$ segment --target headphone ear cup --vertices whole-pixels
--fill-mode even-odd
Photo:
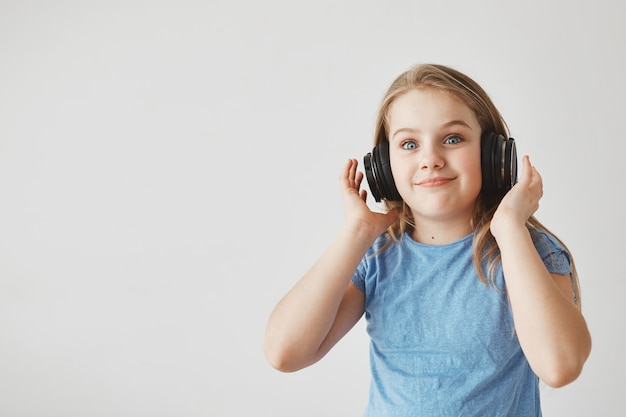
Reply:
[[[509,138],[506,142],[505,151],[505,167],[504,171],[506,175],[505,178],[505,187],[507,187],[507,190],[512,188],[517,182],[518,176],[517,169],[517,154],[515,141],[513,138]]]
[[[378,159],[380,163],[381,183],[385,199],[391,201],[401,201],[402,199],[397,190],[391,168],[389,152],[389,141],[385,141],[378,147],[380,159]]]
[[[510,190],[517,181],[517,155],[515,143],[513,138],[506,139],[503,135],[499,135],[492,132],[486,132],[481,139],[481,168],[483,180],[483,184],[482,188],[492,193],[503,194]]]
[[[397,190],[391,170],[389,155],[389,141],[384,141],[364,157],[364,164],[367,181],[375,201],[379,202],[383,199],[390,201],[401,201],[402,199]]]
[[[374,169],[375,164],[373,161],[374,157],[373,155],[377,152],[375,147],[372,152],[368,153],[364,156],[364,167],[367,181],[372,195],[377,202],[381,201],[382,194],[379,186],[376,180]]]
[[[495,134],[492,132],[485,132],[481,138],[481,161],[482,183],[482,189],[490,191],[495,190],[495,176],[496,178],[494,163]]]

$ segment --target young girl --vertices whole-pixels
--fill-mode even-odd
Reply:
[[[508,138],[507,125],[483,89],[465,74],[441,65],[419,65],[399,76],[388,90],[378,115],[375,152],[388,156],[391,182],[384,194],[386,213],[372,212],[366,204],[366,190],[359,190],[364,174],[357,171],[357,160],[349,160],[340,175],[340,188],[347,221],[328,249],[277,305],[268,322],[265,344],[266,359],[277,369],[289,373],[318,362],[365,314],[370,343],[371,387],[365,416],[540,416],[539,379],[556,388],[577,379],[591,350],[590,335],[580,309],[578,281],[573,261],[565,245],[533,217],[542,194],[542,179],[526,155],[523,159],[521,176],[515,186],[515,168],[509,186],[495,187],[484,179],[508,167],[486,167],[485,144],[492,134]],[[506,156],[497,154],[496,165]]]

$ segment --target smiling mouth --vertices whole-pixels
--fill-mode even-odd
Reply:
[[[454,178],[450,178],[438,177],[436,178],[432,178],[426,179],[421,181],[416,184],[417,185],[421,187],[435,187],[445,185],[449,183],[454,180]]]

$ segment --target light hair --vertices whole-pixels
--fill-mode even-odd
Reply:
[[[509,132],[506,123],[488,95],[479,84],[465,74],[446,66],[434,64],[422,64],[413,67],[396,78],[387,91],[381,103],[375,128],[375,147],[388,140],[389,122],[389,109],[396,99],[409,91],[417,89],[433,89],[454,96],[470,108],[474,114],[483,132],[493,132],[508,138]],[[475,267],[480,280],[495,287],[495,272],[501,260],[497,244],[490,230],[490,223],[502,196],[496,197],[482,189],[475,203],[471,223],[474,234],[472,255]],[[389,243],[399,241],[405,232],[411,232],[415,227],[410,207],[403,201],[385,201],[386,209],[398,209],[399,218],[386,230],[392,239]],[[573,258],[566,245],[532,215],[525,224],[534,238],[534,230],[544,231],[552,235],[569,254],[571,269],[571,277],[573,296],[579,309],[581,308],[578,277]],[[487,267],[482,266],[485,261]]]

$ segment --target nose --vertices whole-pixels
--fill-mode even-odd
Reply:
[[[441,169],[445,165],[444,160],[440,151],[434,146],[425,146],[421,152],[420,169],[423,170],[434,170]]]

